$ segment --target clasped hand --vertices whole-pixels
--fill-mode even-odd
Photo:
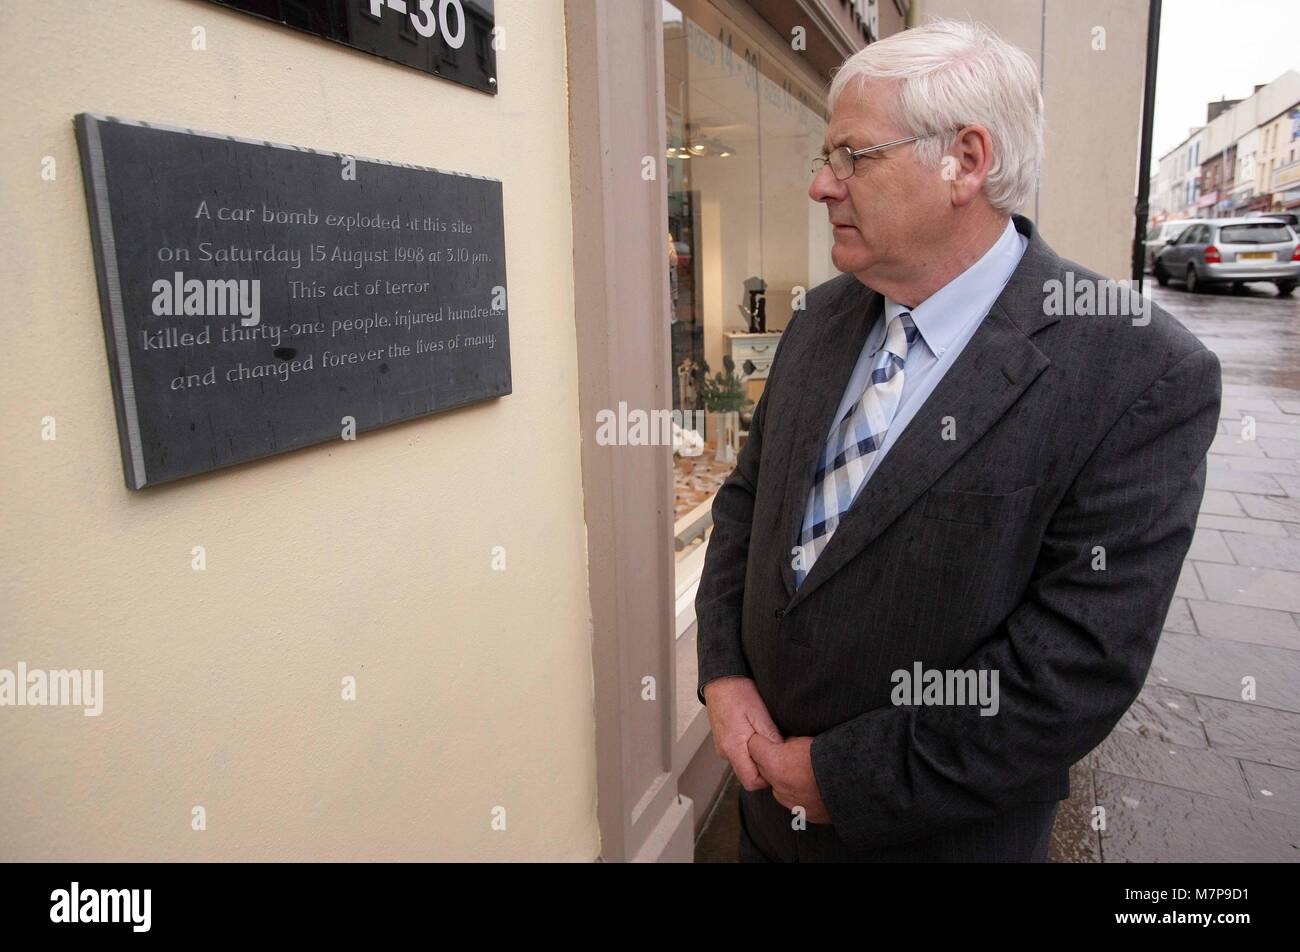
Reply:
[[[822,800],[812,766],[811,749],[814,738],[806,736],[783,738],[773,722],[752,679],[740,677],[725,677],[709,682],[704,689],[716,751],[730,763],[743,787],[750,792],[770,788],[776,801],[792,810],[802,808],[808,823],[828,824],[832,821]]]

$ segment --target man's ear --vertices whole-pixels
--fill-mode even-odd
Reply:
[[[986,128],[980,125],[968,125],[959,130],[952,142],[948,154],[943,157],[942,168],[945,179],[950,182],[952,201],[956,207],[966,207],[982,193],[994,156],[992,139]]]

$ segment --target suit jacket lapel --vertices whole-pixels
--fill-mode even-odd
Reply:
[[[1029,340],[1029,334],[1057,320],[1043,313],[1044,281],[1059,274],[1061,260],[1047,247],[1028,220],[1016,216],[1016,225],[1031,241],[1015,273],[974,335],[865,484],[796,593],[790,555],[782,558],[791,609],[880,534],[911,505],[1003,416],[1051,361]],[[806,500],[833,414],[867,334],[848,336],[847,312],[838,314],[828,326],[819,348],[817,367],[830,368],[823,385],[805,403],[787,485],[786,512],[787,525],[783,536],[797,546]],[[956,440],[942,440],[942,420],[949,415],[956,419]],[[873,309],[882,305],[880,295],[870,292]]]

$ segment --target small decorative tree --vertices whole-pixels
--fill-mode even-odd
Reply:
[[[715,373],[710,376],[707,362],[701,362],[702,372],[698,390],[702,406],[707,412],[724,413],[738,412],[751,406],[753,402],[746,396],[742,381],[734,374],[735,366],[731,356],[723,356],[724,372]]]
[[[702,362],[702,373],[699,385],[699,392],[701,404],[710,417],[709,427],[715,440],[715,460],[723,462],[734,462],[739,446],[739,411],[748,408],[753,402],[746,395],[742,381],[735,375],[735,363],[730,356],[723,356],[724,371],[710,375],[707,362]]]

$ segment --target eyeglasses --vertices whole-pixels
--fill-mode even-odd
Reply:
[[[813,157],[811,171],[815,176],[825,165],[829,164],[835,177],[842,181],[853,176],[858,158],[889,147],[919,140],[925,137],[918,135],[908,137],[853,151],[847,146],[842,146],[829,153]]]

